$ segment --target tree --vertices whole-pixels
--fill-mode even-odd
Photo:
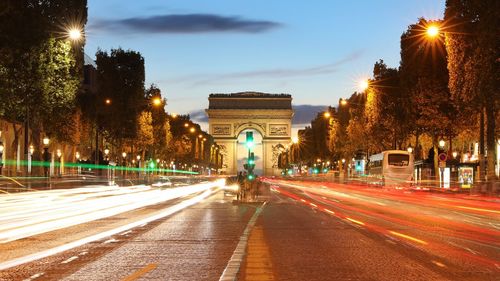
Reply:
[[[117,144],[135,139],[138,135],[139,128],[138,122],[141,112],[147,108],[147,100],[145,99],[144,82],[145,77],[144,60],[140,53],[131,50],[126,51],[120,49],[112,49],[110,53],[99,50],[96,54],[98,93],[96,101],[97,123],[109,140]]]
[[[444,45],[444,41],[439,38],[429,38],[426,31],[429,26],[440,25],[440,21],[428,21],[420,17],[418,22],[409,26],[407,30],[401,35],[401,60],[400,64],[401,86],[403,92],[410,97],[409,101],[411,106],[409,107],[410,119],[415,121],[411,128],[416,136],[416,155],[421,155],[419,137],[423,134],[429,134],[433,141],[434,170],[437,170],[438,138],[448,137],[451,141],[452,137],[456,136],[461,127],[458,121],[457,112],[448,87],[447,55]]]
[[[20,0],[6,0],[2,5],[0,15],[0,98],[2,102],[0,106],[0,117],[15,122],[24,122],[25,128],[30,127],[34,136],[31,142],[37,147],[36,152],[40,152],[40,134],[42,130],[60,141],[73,141],[76,136],[73,124],[76,117],[73,100],[79,89],[83,52],[83,45],[71,45],[66,36],[60,34],[66,34],[66,28],[71,25],[79,26],[82,30],[87,20],[87,0],[44,0],[40,1]]]
[[[153,121],[151,112],[143,111],[140,115],[138,119],[138,127],[137,138],[134,143],[137,145],[138,149],[142,150],[142,159],[145,159],[146,152],[154,143],[153,127],[152,123]]]
[[[471,107],[480,114],[482,120],[486,114],[486,143],[488,154],[488,179],[494,179],[496,139],[495,123],[500,106],[499,77],[499,52],[498,27],[500,23],[500,2],[495,0],[446,0],[445,21],[444,26],[446,45],[449,57],[447,66],[450,74],[449,85],[452,95],[458,102],[461,110]],[[483,122],[480,122],[480,147],[481,155],[484,155],[483,128]]]

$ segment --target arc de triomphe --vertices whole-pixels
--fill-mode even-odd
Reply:
[[[262,167],[264,175],[268,176],[280,174],[280,172],[277,166],[278,156],[280,152],[280,147],[283,147],[290,142],[293,112],[291,103],[292,99],[291,95],[285,94],[271,94],[255,92],[241,92],[243,93],[221,94],[211,94],[209,97],[209,107],[206,111],[209,121],[209,132],[220,146],[223,157],[222,171],[228,174],[236,174],[238,170],[242,170],[242,167],[238,167],[237,157],[238,137],[244,130],[252,129],[258,132],[262,137]]]

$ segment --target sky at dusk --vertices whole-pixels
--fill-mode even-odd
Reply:
[[[445,0],[440,0],[320,1],[278,1],[260,0],[246,1],[224,0],[208,1],[176,0],[88,0],[87,40],[85,52],[93,58],[98,48],[108,51],[112,48],[132,49],[141,53],[145,59],[146,77],[146,88],[152,83],[157,84],[168,101],[167,112],[183,114],[190,113],[199,120],[203,115],[201,111],[208,107],[208,94],[253,91],[291,94],[300,120],[295,120],[295,124],[307,123],[315,113],[328,105],[335,106],[341,97],[349,97],[356,89],[356,81],[370,76],[374,63],[381,58],[391,67],[397,67],[399,63],[399,38],[408,26],[422,16],[431,19],[442,18]]]

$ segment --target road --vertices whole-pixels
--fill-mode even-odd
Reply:
[[[103,218],[14,240],[0,244],[0,266],[15,257],[54,248],[97,235],[99,239],[0,271],[0,280],[234,280],[298,280],[497,280],[500,273],[500,206],[497,198],[479,197],[418,192],[333,183],[266,179],[267,183],[259,202],[234,203],[234,197],[214,189],[201,190]],[[134,226],[107,236],[102,234],[130,225]]]
[[[267,266],[250,266],[250,274],[242,270],[240,280],[256,280],[264,277],[275,280],[497,280],[500,273],[500,206],[496,198],[479,198],[467,196],[437,194],[320,182],[311,182],[268,180],[274,191],[271,200],[257,221],[255,228],[262,232],[263,242],[257,244],[259,255],[263,252],[269,262]],[[249,246],[249,255],[253,251]]]

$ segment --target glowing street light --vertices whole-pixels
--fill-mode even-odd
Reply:
[[[30,145],[29,150],[31,155],[33,155],[33,154],[35,150],[33,145]]]
[[[324,117],[326,118],[330,118],[331,116],[330,111],[329,113],[328,111],[324,113]]]
[[[295,137],[292,137],[292,142],[293,144],[297,144],[299,142],[299,138],[297,136],[293,136]]]
[[[79,160],[81,155],[80,154],[78,151],[75,153],[75,159],[76,157],[77,161]]]
[[[160,98],[153,98],[152,102],[154,106],[160,106],[162,102]]]
[[[365,91],[369,87],[369,83],[368,79],[364,79],[358,82],[358,86],[361,91]]]
[[[439,30],[440,31],[438,26],[436,25],[430,25],[429,27],[428,25],[426,32],[428,37],[433,38],[435,37],[439,34]]]
[[[124,158],[125,159],[127,155],[127,153],[126,152],[122,152],[122,158]]]
[[[74,28],[72,28],[68,30],[68,34],[69,38],[73,41],[79,41],[82,37],[82,33],[80,29]]]
[[[46,138],[43,138],[43,144],[46,146],[48,146],[50,142],[50,139],[48,137],[44,137]]]
[[[410,145],[407,149],[408,152],[411,153],[413,152],[413,149]]]
[[[197,130],[193,127],[191,127],[190,130],[191,133],[195,133],[196,131]]]
[[[439,142],[439,146],[442,148],[444,148],[445,144],[445,142],[442,138]]]
[[[340,104],[340,105],[344,106],[348,104],[347,100],[345,99],[341,99]]]
[[[106,100],[105,98],[105,103],[106,105],[110,105],[111,103],[111,99],[107,98]]]

